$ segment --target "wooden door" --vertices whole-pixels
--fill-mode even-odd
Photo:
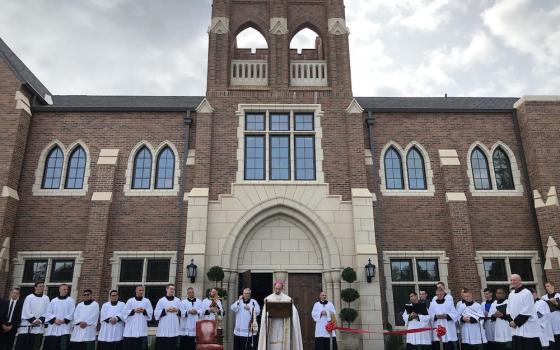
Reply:
[[[293,300],[299,314],[303,341],[303,346],[304,350],[314,350],[314,341],[315,323],[311,317],[311,313],[314,303],[319,299],[319,295],[322,289],[322,278],[321,274],[289,274],[288,278],[289,286],[289,295]]]

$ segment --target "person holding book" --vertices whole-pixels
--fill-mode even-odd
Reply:
[[[493,346],[495,350],[502,350],[511,349],[512,333],[510,325],[511,317],[506,313],[508,300],[506,298],[506,288],[501,287],[496,289],[495,296],[496,294],[496,299],[493,303],[489,311],[490,318],[490,322],[494,323],[494,341]]]
[[[430,327],[430,316],[425,303],[419,302],[418,296],[413,290],[409,294],[409,304],[405,304],[405,310],[402,317],[408,330],[411,330]],[[418,333],[408,333],[406,337],[406,350],[430,350],[432,342],[431,336],[431,332],[420,332]]]
[[[553,349],[556,350],[560,350],[560,293],[555,291],[555,286],[553,282],[549,281],[545,283],[545,288],[548,293],[541,297],[541,299],[551,306],[551,322],[553,329],[554,336],[555,340],[554,341],[555,343]]]

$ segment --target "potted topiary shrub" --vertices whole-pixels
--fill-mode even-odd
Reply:
[[[353,322],[358,318],[358,311],[351,307],[351,303],[355,302],[360,296],[359,292],[356,289],[352,288],[352,283],[357,280],[357,275],[354,269],[350,267],[346,267],[343,271],[341,276],[343,280],[349,284],[349,286],[341,291],[341,298],[347,305],[340,312],[340,318],[342,323],[346,323],[350,327]],[[349,333],[341,333],[341,347],[344,349],[354,350],[359,348],[360,336]]]

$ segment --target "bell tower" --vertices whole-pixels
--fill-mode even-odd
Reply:
[[[287,92],[291,90],[327,90],[338,95],[352,96],[348,37],[349,33],[345,19],[345,9],[343,0],[253,0],[249,1],[231,0],[213,0],[211,24],[208,29],[209,39],[208,72],[208,95],[221,95],[230,90],[264,90],[280,92]],[[268,45],[267,49],[252,53],[237,48],[236,38],[239,33],[250,26],[262,34]],[[290,49],[290,42],[299,31],[308,28],[317,33],[315,49],[298,52]]]

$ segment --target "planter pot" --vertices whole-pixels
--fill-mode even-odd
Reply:
[[[358,334],[355,334],[339,332],[337,335],[337,341],[338,349],[341,350],[357,350],[361,348],[361,344],[362,336]]]

